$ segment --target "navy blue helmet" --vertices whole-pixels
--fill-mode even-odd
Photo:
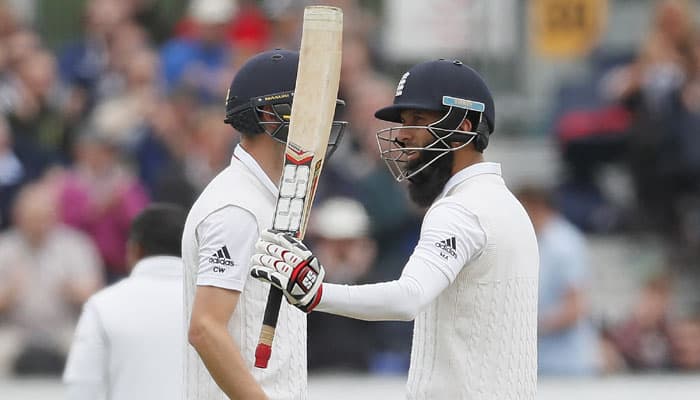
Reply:
[[[490,91],[482,77],[472,68],[457,60],[441,60],[418,63],[402,76],[397,89],[393,104],[377,111],[374,117],[391,122],[401,122],[400,114],[402,110],[409,109],[448,112],[454,107],[466,110],[466,118],[470,120],[474,129],[487,140],[490,133],[495,129],[495,111],[493,99]],[[453,119],[454,126],[440,126],[445,129],[456,129],[462,120]],[[483,122],[485,126],[479,127],[479,122]],[[460,113],[455,113],[455,117],[460,116]]]
[[[440,112],[441,118],[425,126],[406,126],[385,128],[376,133],[381,156],[396,179],[400,181],[411,178],[432,165],[439,159],[472,143],[477,151],[482,152],[488,145],[489,137],[495,126],[495,112],[493,98],[484,80],[475,70],[457,60],[440,60],[418,63],[400,78],[392,105],[379,109],[375,114],[376,118],[387,121],[401,123],[401,112],[409,109]],[[434,138],[433,142],[425,146],[407,148],[397,137],[402,129],[414,129],[425,128]],[[409,163],[410,154],[419,151],[426,155],[422,164]],[[461,130],[462,122],[466,119],[471,122],[471,131]]]
[[[228,92],[226,102],[226,116],[224,122],[232,126],[244,135],[254,135],[262,133],[267,133],[280,142],[286,142],[287,138],[299,60],[299,52],[277,49],[260,53],[249,59],[235,75]],[[340,140],[344,128],[347,123],[343,121],[334,121],[329,142],[329,156]],[[263,113],[274,116],[274,122],[264,121],[260,118]],[[339,107],[344,106],[343,100],[336,100],[336,114]]]

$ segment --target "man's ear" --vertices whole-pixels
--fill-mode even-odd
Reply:
[[[463,131],[469,132],[473,132],[473,128],[471,121],[467,118],[465,118],[460,126],[460,129]]]
[[[471,132],[472,127],[472,123],[469,119],[465,118],[458,127],[457,129],[462,131]],[[461,142],[451,142],[450,145],[453,148],[462,146],[465,144]]]

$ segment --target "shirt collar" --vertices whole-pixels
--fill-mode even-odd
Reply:
[[[276,197],[278,194],[278,189],[277,187],[263,170],[255,159],[239,144],[235,147],[233,158],[237,159],[247,167],[269,191]]]
[[[182,261],[179,257],[171,256],[159,255],[157,256],[148,256],[138,261],[134,266],[130,275],[133,276],[157,276],[178,277],[183,275],[183,266]]]
[[[464,168],[452,176],[447,182],[438,198],[441,198],[448,194],[454,187],[467,180],[475,176],[485,174],[493,174],[501,176],[501,167],[500,163],[488,162],[480,162]]]

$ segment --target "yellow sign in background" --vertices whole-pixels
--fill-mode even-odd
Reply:
[[[530,0],[530,34],[534,47],[540,55],[548,57],[567,58],[578,57],[586,54],[590,49],[596,45],[606,25],[607,20],[608,0]]]

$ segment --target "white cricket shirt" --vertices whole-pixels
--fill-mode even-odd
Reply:
[[[181,399],[182,387],[182,351],[181,338],[184,334],[182,312],[182,263],[180,258],[168,256],[155,256],[142,259],[136,264],[129,277],[95,294],[85,303],[75,334],[62,380],[67,386],[69,400],[96,400],[104,398],[114,400]]]
[[[357,286],[324,284],[323,297],[315,310],[369,320],[396,319],[415,320],[411,359],[407,388],[408,399],[534,399],[536,386],[536,348],[538,251],[534,230],[524,209],[507,188],[500,175],[500,164],[483,162],[465,168],[450,178],[441,194],[427,212],[423,222],[419,241],[401,276],[397,281]]]
[[[235,342],[239,344],[241,352],[253,375],[271,400],[307,399],[306,315],[283,300],[281,307],[271,357],[267,369],[254,368],[254,354],[260,332],[269,286],[251,277],[249,273],[249,262],[260,232],[271,227],[277,193],[277,188],[252,156],[239,145],[235,149],[231,164],[211,181],[190,210],[183,234],[183,260],[185,267],[184,292],[185,297],[184,308],[186,332],[189,325],[196,286],[213,286],[241,292],[238,305],[229,322],[228,329]],[[218,387],[194,349],[182,335],[185,349],[185,400],[223,400],[228,398]]]

